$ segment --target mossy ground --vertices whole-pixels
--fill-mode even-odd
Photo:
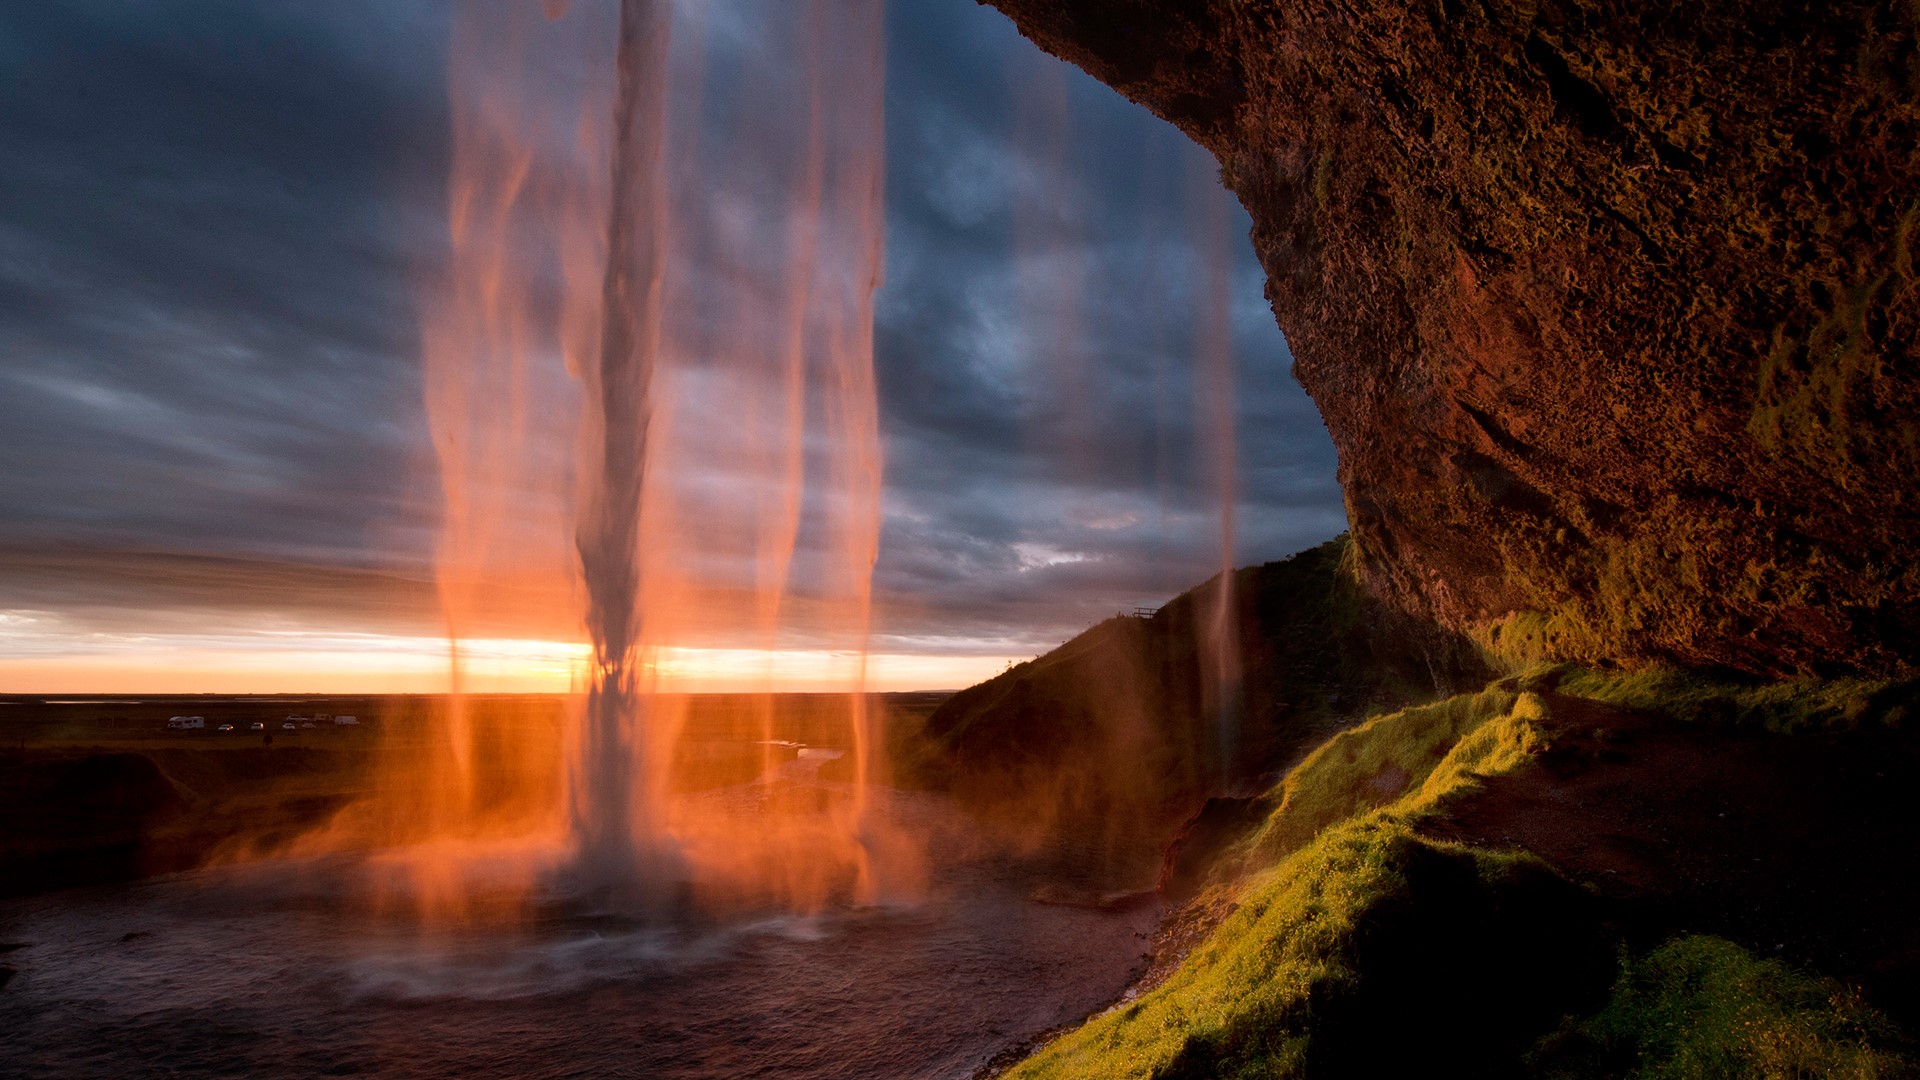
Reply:
[[[1474,693],[1381,716],[1327,740],[1265,797],[1266,817],[1224,855],[1212,897],[1238,906],[1163,984],[1047,1046],[1012,1073],[1021,1077],[1172,1077],[1442,1075],[1880,1077],[1911,1075],[1898,1033],[1855,993],[1717,938],[1692,935],[1631,955],[1599,914],[1600,901],[1535,856],[1439,840],[1420,826],[1478,788],[1540,761],[1553,747],[1555,701],[1595,709],[1619,707],[1775,732],[1833,732],[1900,722],[1908,693],[1899,685],[1847,682],[1750,685],[1676,672],[1604,673],[1545,667]]]
[[[1653,711],[1682,721],[1758,729],[1784,734],[1902,726],[1920,709],[1920,682],[1858,679],[1804,679],[1775,682],[1745,681],[1662,667],[1623,672],[1548,668],[1521,679],[1522,684],[1550,682],[1563,693],[1630,708]]]
[[[1571,1022],[1541,1043],[1530,1062],[1539,1076],[1557,1078],[1630,1077],[1636,1080],[1676,1080],[1704,1077],[1826,1078],[1860,1080],[1913,1075],[1913,1061],[1884,1048],[1899,1042],[1899,1035],[1853,991],[1832,981],[1816,978],[1778,961],[1759,958],[1734,943],[1707,934],[1680,937],[1639,958],[1627,958],[1607,1006],[1593,1016]]]
[[[1130,1006],[1108,1013],[1042,1051],[1014,1075],[1029,1077],[1227,1077],[1337,1075],[1403,1075],[1409,1066],[1465,1067],[1489,1057],[1514,1056],[1537,1024],[1541,985],[1554,987],[1544,999],[1561,999],[1595,983],[1595,957],[1605,955],[1582,893],[1536,860],[1428,842],[1391,814],[1376,814],[1334,829],[1248,886],[1236,911],[1165,985]],[[1436,969],[1452,972],[1452,987],[1434,987],[1427,979]],[[1380,1028],[1391,1017],[1391,1038]]]
[[[1509,767],[1541,738],[1528,721],[1540,719],[1544,706],[1536,695],[1490,689],[1378,717],[1333,737],[1308,756],[1267,798],[1274,808],[1248,840],[1240,860],[1245,867],[1271,866],[1331,825],[1378,806],[1396,804],[1404,814],[1430,804],[1454,786],[1468,782],[1470,770]],[[1498,716],[1507,720],[1489,728],[1487,722]]]
[[[1106,1014],[1040,1052],[1013,1075],[1037,1077],[1301,1076],[1359,1068],[1392,1070],[1417,1059],[1465,1065],[1495,1052],[1517,1053],[1542,984],[1553,984],[1562,999],[1593,983],[1599,937],[1583,893],[1534,858],[1432,842],[1415,834],[1412,823],[1451,792],[1474,784],[1480,772],[1504,769],[1544,742],[1542,701],[1536,695],[1490,691],[1381,717],[1330,741],[1292,772],[1268,819],[1239,856],[1250,875],[1237,888],[1237,909],[1166,983],[1130,1006]],[[1469,990],[1435,993],[1425,979],[1438,969]],[[1459,1012],[1464,1001],[1479,1007],[1497,998],[1495,1022]],[[1392,1016],[1399,1033],[1390,1041],[1370,1034],[1380,1016]],[[1381,798],[1381,776],[1394,780],[1394,797]]]

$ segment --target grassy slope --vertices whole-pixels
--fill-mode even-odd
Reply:
[[[1544,698],[1524,688],[1545,676],[1563,692],[1672,707],[1682,715],[1732,718],[1785,730],[1850,722],[1904,708],[1898,687],[1806,683],[1782,687],[1747,687],[1664,673],[1619,676],[1555,670],[1443,702],[1377,718],[1324,743],[1266,797],[1267,816],[1223,861],[1228,881],[1215,887],[1238,907],[1162,986],[1045,1047],[1013,1074],[1025,1077],[1151,1077],[1542,1073],[1563,1076],[1897,1076],[1911,1070],[1886,1022],[1841,989],[1711,938],[1683,938],[1619,969],[1594,949],[1609,950],[1589,897],[1535,858],[1430,840],[1414,826],[1486,777],[1515,770],[1551,745]],[[1593,1016],[1567,1022],[1528,1061],[1524,1050],[1565,1014]]]
[[[1099,737],[1119,708],[1148,710],[1157,724],[1198,746],[1211,745],[1210,718],[1203,705],[1201,641],[1217,579],[1175,598],[1149,618],[1117,616],[1096,625],[1053,651],[952,696],[928,719],[923,753],[930,771],[996,767],[1004,760],[1043,756]],[[1259,768],[1300,748],[1302,730],[1326,734],[1355,716],[1432,694],[1430,674],[1419,662],[1376,656],[1371,625],[1380,616],[1352,576],[1345,536],[1283,560],[1234,571],[1243,684],[1238,754]],[[1136,690],[1145,700],[1120,700],[1122,690]]]
[[[1563,692],[1629,708],[1648,710],[1691,723],[1762,730],[1785,734],[1821,730],[1850,730],[1874,726],[1898,727],[1920,708],[1920,683],[1861,679],[1804,679],[1770,682],[1739,680],[1659,667],[1627,671],[1592,671],[1556,666],[1527,673],[1520,681],[1554,685]]]
[[[1210,582],[1177,597],[1150,618],[1118,617],[1100,623],[1059,648],[951,697],[928,720],[922,740],[905,754],[903,772],[909,782],[944,789],[992,823],[1067,837],[1090,847],[1125,846],[1141,849],[1148,874],[1174,832],[1211,794],[1257,792],[1306,749],[1362,715],[1432,696],[1431,676],[1424,664],[1380,662],[1370,640],[1376,613],[1351,574],[1344,537],[1285,560],[1235,571],[1244,684],[1224,763],[1219,711],[1208,705],[1202,642],[1216,583]],[[1131,857],[1125,864],[1137,874],[1142,860]]]

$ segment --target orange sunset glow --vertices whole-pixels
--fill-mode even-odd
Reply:
[[[436,694],[448,690],[449,645],[444,638],[290,632],[286,636],[248,639],[93,635],[67,654],[0,657],[0,694],[265,694],[290,693],[361,694]],[[668,648],[654,659],[661,688],[677,693],[821,692],[844,686],[853,658],[843,653],[795,650],[768,654],[750,649]],[[460,648],[466,688],[475,693],[572,693],[581,685],[591,648],[585,644],[521,639],[463,639]],[[866,684],[875,693],[968,686],[1028,657],[868,654]]]

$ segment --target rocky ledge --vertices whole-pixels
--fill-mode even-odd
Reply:
[[[1027,36],[1180,126],[1219,158],[1224,179],[1251,213],[1272,306],[1337,445],[1352,531],[1368,589],[1392,607],[1516,659],[1653,660],[1774,675],[1851,672],[1910,676],[1920,655],[1920,287],[1920,4],[1904,0],[995,0]]]

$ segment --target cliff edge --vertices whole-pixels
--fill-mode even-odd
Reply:
[[[1367,588],[1382,602],[1516,659],[1656,661],[1759,673],[1913,675],[1920,652],[1920,364],[1920,277],[1920,5],[1911,1],[1615,0],[991,0],[1030,38],[1178,125],[1220,159],[1223,178],[1251,213],[1271,304],[1336,444],[1354,542]]]

